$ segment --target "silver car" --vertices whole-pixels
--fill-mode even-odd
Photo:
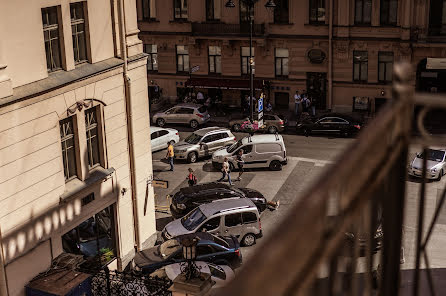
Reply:
[[[194,129],[201,125],[206,123],[211,118],[208,112],[206,106],[195,104],[180,104],[161,112],[156,113],[153,117],[153,123],[157,124],[158,126],[163,127],[167,123],[178,123],[190,125]]]
[[[191,134],[185,139],[175,144],[174,145],[174,157],[177,159],[182,159],[186,160],[190,163],[194,163],[201,157],[210,156],[214,152],[223,147],[233,145],[236,141],[236,139],[229,129],[217,127],[209,127],[198,130]]]
[[[446,150],[442,149],[427,149],[427,166],[426,179],[433,179],[440,180],[443,175],[445,174],[446,170]],[[409,164],[408,173],[409,175],[417,177],[421,177],[422,175],[423,164],[424,154],[422,153],[417,153],[417,154],[413,161]]]

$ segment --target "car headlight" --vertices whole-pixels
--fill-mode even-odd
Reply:
[[[172,236],[166,231],[168,230],[164,230],[163,232],[164,236],[167,240],[171,239]]]
[[[433,172],[437,172],[437,168],[433,168],[429,171]]]
[[[181,149],[177,150],[177,152],[185,152],[188,150],[186,149]]]
[[[186,209],[186,206],[183,204],[177,204],[176,207],[182,210]]]

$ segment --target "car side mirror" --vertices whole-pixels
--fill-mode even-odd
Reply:
[[[416,157],[419,158],[421,158],[421,153],[416,153]]]

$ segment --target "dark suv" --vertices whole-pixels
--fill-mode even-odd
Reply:
[[[267,202],[264,196],[259,192],[253,189],[245,188],[236,188],[223,183],[212,182],[183,188],[173,195],[170,209],[172,216],[176,219],[182,217],[201,204],[208,203],[216,200],[228,198],[249,198],[256,206],[260,212],[264,211],[267,206]]]
[[[170,264],[184,262],[183,251],[181,243],[183,239],[197,239],[197,244],[196,249],[197,261],[211,262],[216,264],[227,265],[234,269],[240,267],[242,260],[242,256],[240,250],[240,245],[236,237],[232,236],[228,237],[224,237],[216,236],[210,233],[204,232],[181,235],[168,240],[159,245],[141,251],[136,253],[134,258],[135,270],[144,274],[149,274],[162,267]]]

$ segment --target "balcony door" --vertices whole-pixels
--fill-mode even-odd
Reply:
[[[429,34],[432,35],[446,35],[446,0],[431,0],[430,2],[430,6],[429,29]]]

